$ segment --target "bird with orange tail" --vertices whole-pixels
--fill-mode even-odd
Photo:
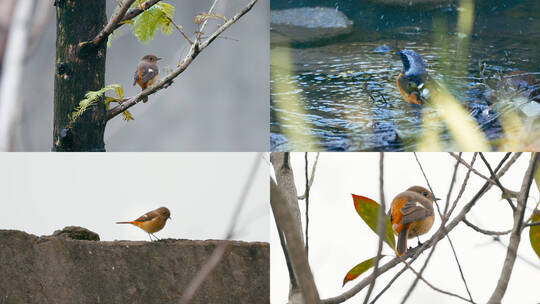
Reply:
[[[403,98],[406,102],[419,105],[423,105],[430,96],[430,89],[427,87],[436,86],[436,83],[431,79],[426,70],[424,61],[420,55],[414,51],[406,49],[395,53],[400,56],[403,66],[403,71],[398,76],[396,81],[398,89]]]
[[[159,73],[159,69],[157,65],[157,61],[161,59],[154,55],[145,55],[140,61],[135,72],[133,86],[137,84],[144,90],[151,85],[158,79]],[[146,96],[143,100],[143,103],[147,103],[148,99]]]
[[[161,207],[151,211],[141,216],[135,220],[131,221],[123,222],[118,222],[115,224],[131,224],[136,226],[147,232],[149,236],[152,242],[151,236],[153,236],[158,240],[159,240],[154,234],[162,229],[165,225],[167,220],[171,218],[169,209],[165,207]]]
[[[403,255],[407,249],[407,241],[409,237],[417,237],[428,232],[431,228],[434,222],[434,211],[433,204],[436,199],[430,191],[420,186],[412,186],[405,191],[397,195],[392,201],[390,211],[390,220],[395,234],[398,235],[397,250],[398,256]]]

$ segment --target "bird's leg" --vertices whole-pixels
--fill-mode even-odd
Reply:
[[[151,234],[149,232],[148,235],[150,239],[151,243],[153,241],[151,237]]]
[[[153,234],[151,235],[154,236],[156,239],[157,240],[159,241],[160,239]]]
[[[418,235],[417,234],[418,246],[422,246],[423,245],[420,240]]]

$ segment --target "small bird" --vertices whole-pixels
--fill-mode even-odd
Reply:
[[[143,90],[154,83],[158,78],[159,73],[159,69],[157,65],[157,61],[161,59],[154,55],[144,55],[138,64],[137,69],[135,72],[133,86],[138,83],[142,90]],[[143,100],[143,103],[146,103],[148,99],[146,96]]]
[[[170,219],[170,212],[168,208],[164,207],[159,208],[151,211],[145,214],[133,221],[121,222],[116,222],[116,224],[131,224],[137,226],[147,232],[149,236],[151,241],[152,241],[151,235],[152,236],[159,240],[153,233],[160,231],[165,225],[167,220]]]
[[[430,97],[430,92],[426,84],[430,79],[425,67],[425,64],[421,56],[414,51],[406,49],[395,53],[400,56],[403,66],[403,72],[400,73],[397,78],[397,86],[400,93],[407,102],[419,105],[423,105],[424,101]]]
[[[398,235],[397,252],[399,257],[407,251],[407,238],[417,236],[427,233],[431,228],[434,222],[434,214],[433,201],[438,200],[431,192],[425,188],[420,186],[412,186],[405,191],[397,195],[392,201],[390,211],[390,220],[395,234]]]

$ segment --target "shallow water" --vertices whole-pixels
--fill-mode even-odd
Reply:
[[[414,150],[416,141],[421,134],[422,115],[439,115],[429,106],[421,107],[405,103],[396,88],[395,79],[403,67],[395,51],[406,48],[418,52],[425,60],[431,76],[447,85],[452,93],[465,107],[479,124],[489,140],[494,140],[504,135],[497,120],[489,120],[485,114],[488,102],[484,95],[486,88],[480,73],[479,61],[485,63],[484,74],[488,82],[499,74],[517,69],[532,72],[540,72],[540,1],[521,1],[518,5],[499,7],[482,7],[477,9],[472,36],[461,39],[456,32],[457,8],[448,8],[420,13],[416,12],[408,14],[407,10],[379,8],[373,10],[374,17],[370,19],[355,20],[355,28],[353,34],[322,46],[299,46],[285,48],[292,56],[293,66],[291,75],[280,66],[272,65],[271,96],[271,151],[297,150],[308,145],[307,141],[318,150],[342,150],[353,151],[376,150]],[[441,139],[443,149],[456,149],[448,132],[443,132]],[[276,81],[291,84],[289,92],[276,92]],[[383,53],[373,52],[376,48],[383,45],[389,46],[390,51]],[[292,129],[301,136],[287,139],[287,131]],[[468,51],[457,44],[464,41],[470,44]],[[296,102],[296,108],[284,107],[283,103]],[[392,21],[384,22],[373,21],[382,17]],[[273,52],[284,46],[272,46]],[[295,120],[301,120],[304,124],[299,127]]]

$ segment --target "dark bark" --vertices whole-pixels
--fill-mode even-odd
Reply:
[[[69,116],[84,98],[85,93],[89,91],[97,91],[105,86],[105,70],[106,48],[105,42],[95,46],[85,42],[93,39],[106,24],[106,0],[55,0],[57,23],[56,58],[54,104],[54,118],[53,151],[105,151],[104,138],[105,122],[104,118],[105,108],[102,100],[86,110],[74,123],[70,124]]]

